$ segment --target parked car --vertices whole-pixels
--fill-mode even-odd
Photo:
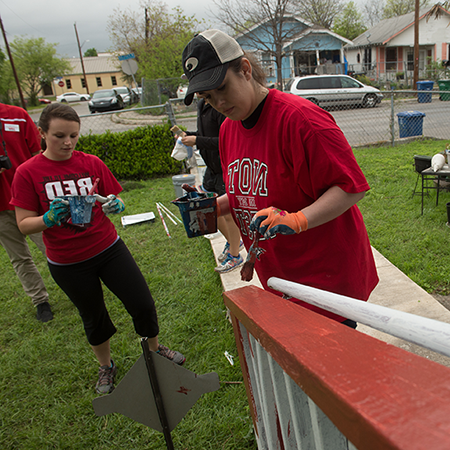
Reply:
[[[128,106],[136,102],[134,101],[135,97],[130,89],[126,86],[121,86],[119,87],[114,87],[115,91],[120,94],[123,100],[124,104]]]
[[[320,106],[342,106],[340,105],[352,106],[361,105],[365,107],[374,107],[381,102],[383,96],[379,90],[371,86],[368,86],[347,75],[313,75],[315,76],[296,77],[289,80],[285,87],[285,91],[305,98]]]
[[[89,101],[91,97],[87,94],[81,94],[74,92],[68,92],[63,94],[56,97],[56,101],[59,102],[72,102],[85,101]]]
[[[136,102],[140,102],[141,100],[142,93],[143,91],[142,87],[135,87],[137,88],[132,88],[131,90],[135,97],[136,101]]]
[[[39,98],[38,100],[40,104],[49,104],[52,102],[48,99],[44,98]]]
[[[178,88],[177,93],[177,98],[182,99],[184,99],[186,95],[187,89],[188,87],[184,85],[180,85]]]
[[[114,89],[106,89],[102,90],[95,91],[89,104],[89,109],[91,113],[108,111],[113,110],[119,110],[124,108],[124,102],[121,95]]]

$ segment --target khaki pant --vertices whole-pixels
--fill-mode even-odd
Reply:
[[[0,243],[7,253],[26,294],[31,298],[35,306],[48,301],[48,294],[41,276],[34,263],[30,252],[26,238],[19,230],[17,224],[14,211],[0,211]],[[45,246],[42,239],[42,232],[28,236],[45,256]]]

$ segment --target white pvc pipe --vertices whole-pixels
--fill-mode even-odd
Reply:
[[[450,357],[450,324],[381,306],[303,285],[278,278],[272,276],[268,281],[268,287],[336,314],[413,343]]]

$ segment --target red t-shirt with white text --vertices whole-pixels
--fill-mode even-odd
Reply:
[[[220,131],[220,152],[225,183],[231,210],[247,248],[251,245],[254,236],[248,227],[255,213],[264,208],[272,206],[291,212],[296,212],[310,205],[332,186],[337,186],[349,193],[359,193],[369,190],[369,186],[355,159],[351,148],[331,115],[304,99],[274,90],[270,90],[257,124],[252,129],[245,129],[239,121],[225,120]],[[259,245],[267,251],[256,261],[255,268],[265,289],[269,278],[276,277],[366,301],[377,282],[378,278],[371,248],[361,213],[356,205],[334,220],[296,235],[277,235],[274,239],[261,241]],[[296,300],[304,306],[340,321],[345,319]]]
[[[87,195],[96,179],[101,178],[97,188],[97,193],[103,196],[119,194],[123,189],[108,168],[98,157],[74,150],[70,159],[65,161],[53,161],[40,154],[21,165],[16,172],[12,187],[12,194],[11,205],[30,211],[36,211],[38,215],[42,215],[49,210],[49,205],[55,197],[65,195]],[[43,231],[43,237],[47,252],[47,256],[50,260],[60,264],[69,264],[86,260],[98,254],[113,244],[117,237],[115,226],[103,212],[100,204],[96,202],[93,208],[91,222],[83,226],[75,225],[68,221],[64,221],[60,227],[56,225]]]

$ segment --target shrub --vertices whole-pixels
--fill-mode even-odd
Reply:
[[[77,149],[87,153],[95,155],[102,159],[117,179],[146,179],[180,173],[182,166],[182,162],[176,160],[170,156],[174,145],[174,141],[169,124],[140,127],[133,130],[112,133],[108,130],[104,134],[96,135],[92,134],[81,136],[77,145]]]

